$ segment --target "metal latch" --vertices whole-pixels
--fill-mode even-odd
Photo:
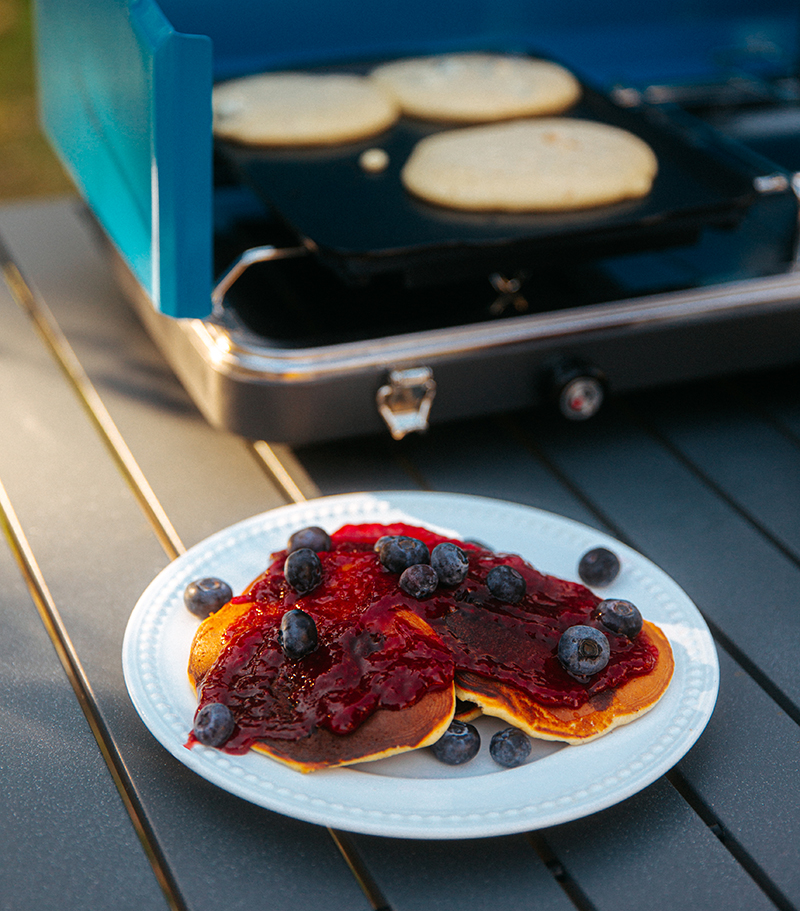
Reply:
[[[424,432],[428,426],[428,419],[436,388],[432,370],[427,367],[416,367],[390,371],[387,384],[379,388],[376,397],[379,412],[385,421],[393,439],[400,440],[410,432]]]

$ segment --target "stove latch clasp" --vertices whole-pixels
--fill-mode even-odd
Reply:
[[[389,374],[387,383],[377,390],[376,401],[379,412],[385,421],[393,439],[399,440],[412,432],[423,432],[427,430],[429,414],[436,391],[436,386],[431,368],[426,367],[417,367],[404,369],[392,370]]]

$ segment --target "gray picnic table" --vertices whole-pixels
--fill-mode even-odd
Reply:
[[[0,906],[4,909],[226,909],[445,911],[599,909],[612,911],[800,909],[800,369],[792,368],[615,396],[594,420],[576,425],[534,411],[442,424],[396,443],[385,435],[299,446],[261,445],[212,428],[198,411],[123,298],[80,203],[67,197],[0,208],[5,283],[0,286],[0,491],[6,544],[0,547],[0,720]],[[363,491],[454,492],[536,507],[609,534],[660,566],[687,593],[712,633],[721,670],[718,700],[710,722],[689,751],[653,783],[619,803],[561,824],[489,837],[428,840],[350,832],[277,813],[219,787],[176,760],[149,731],[130,700],[122,669],[123,638],[132,609],[152,579],[189,548],[240,520],[284,505]]]

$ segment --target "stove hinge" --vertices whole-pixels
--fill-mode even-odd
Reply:
[[[376,399],[378,410],[385,422],[393,439],[398,440],[413,432],[424,432],[428,427],[429,414],[436,391],[436,386],[431,368],[425,367],[402,368],[390,371],[387,382],[378,389]]]

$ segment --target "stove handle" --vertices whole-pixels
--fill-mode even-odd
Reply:
[[[218,317],[222,315],[225,296],[236,281],[250,266],[256,263],[262,263],[303,256],[309,253],[305,246],[280,248],[272,246],[261,246],[247,249],[239,256],[222,276],[212,291],[212,315]]]

